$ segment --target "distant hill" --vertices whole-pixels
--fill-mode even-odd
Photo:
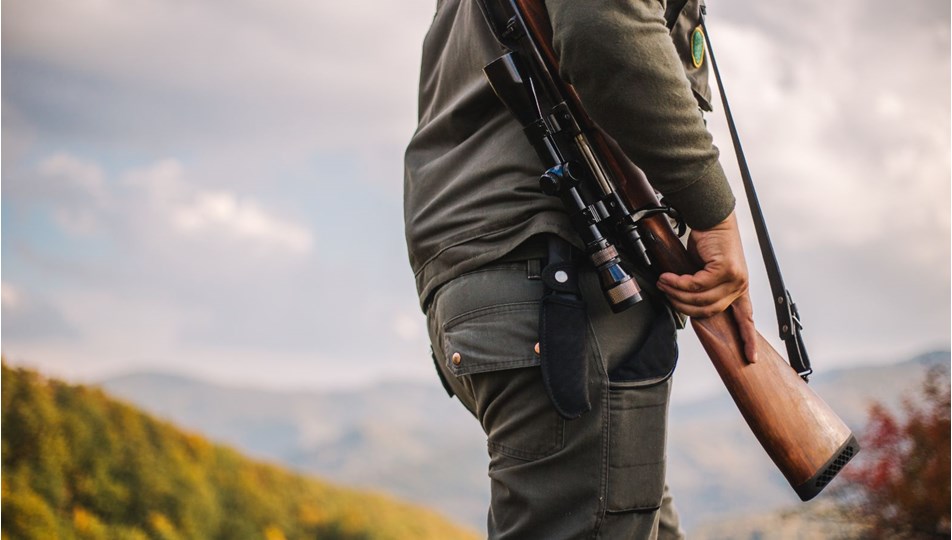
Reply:
[[[365,389],[337,392],[280,392],[220,386],[180,377],[157,374],[134,374],[105,381],[102,387],[157,414],[253,454],[352,485],[375,487],[431,506],[450,516],[481,528],[485,527],[488,489],[486,441],[476,422],[459,404],[449,400],[439,384],[389,383]],[[716,397],[672,406],[669,442],[669,480],[686,529],[691,530],[703,523],[768,512],[801,503],[760,447],[725,391]],[[902,392],[920,381],[931,365],[949,365],[950,352],[942,350],[890,365],[858,367],[820,373],[810,384],[855,431],[865,425],[867,410],[874,399],[895,407]]]
[[[382,489],[401,498],[421,503],[481,530],[485,528],[489,488],[486,470],[488,459],[484,437],[477,422],[457,403],[451,400],[435,380],[433,385],[401,382],[388,383],[365,389],[336,392],[303,391],[285,392],[222,386],[167,374],[139,373],[104,381],[103,390],[141,406],[148,411],[221,442],[232,445],[253,456],[277,462],[351,486]]]
[[[249,460],[233,450],[180,430],[104,395],[100,390],[68,385],[23,369],[12,369],[2,366],[2,538],[19,540],[42,539],[266,539],[305,538],[371,540],[475,538],[474,534],[459,528],[430,511],[383,496],[337,487],[289,472],[277,466]]]

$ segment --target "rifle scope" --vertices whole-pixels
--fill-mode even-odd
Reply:
[[[641,291],[636,281],[622,266],[618,251],[601,229],[613,215],[603,202],[604,194],[593,193],[593,188],[598,185],[585,165],[585,156],[563,156],[561,152],[574,148],[572,144],[559,144],[557,138],[577,136],[555,122],[546,120],[531,77],[525,76],[514,53],[507,53],[486,66],[484,70],[493,90],[522,126],[542,162],[551,166],[540,176],[540,186],[543,192],[560,198],[584,243],[587,255],[596,269],[603,293],[613,312],[620,312],[642,300]]]

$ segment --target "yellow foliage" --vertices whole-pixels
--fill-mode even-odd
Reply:
[[[107,531],[107,527],[93,514],[81,507],[78,506],[73,508],[73,525],[76,533],[79,538],[92,540],[107,539],[111,538]]]
[[[323,524],[327,521],[328,517],[327,513],[315,504],[306,501],[299,505],[298,518],[303,524],[310,526]]]
[[[429,511],[380,496],[337,487],[298,475],[276,466],[252,461],[231,449],[211,443],[197,435],[183,433],[169,423],[158,421],[127,405],[112,400],[100,391],[69,385],[2,364],[2,486],[3,538],[22,540],[57,538],[87,540],[177,540],[187,538],[236,538],[351,540],[453,539],[476,538]]]
[[[160,513],[156,512],[150,512],[149,514],[148,521],[156,535],[163,540],[171,540],[180,538],[180,536],[174,525],[167,517]]]
[[[80,507],[75,507],[73,513],[73,521],[74,525],[78,531],[83,532],[90,530],[97,520],[93,515]]]
[[[287,540],[281,529],[277,526],[271,525],[266,528],[264,533],[265,535],[265,540]]]
[[[11,537],[16,538],[21,535],[25,538],[58,538],[59,526],[57,517],[44,499],[29,489],[5,491],[2,496],[3,514],[3,525],[5,533],[11,533]]]

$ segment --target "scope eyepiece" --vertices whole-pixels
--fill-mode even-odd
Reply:
[[[643,300],[640,289],[635,279],[621,266],[621,260],[615,247],[606,243],[588,254],[596,268],[603,292],[613,312],[618,313]]]

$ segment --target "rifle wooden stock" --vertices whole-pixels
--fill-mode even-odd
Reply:
[[[699,339],[744,418],[766,451],[802,500],[809,500],[819,493],[858,451],[859,447],[851,431],[820,397],[816,395],[767,341],[758,333],[758,362],[751,364],[746,361],[738,327],[729,310],[711,317],[692,320],[692,325]],[[552,30],[543,0],[514,0],[547,68],[601,163],[609,170],[615,187],[631,208],[640,209],[660,206],[658,199],[643,172],[629,160],[614,141],[597,127],[585,111],[574,88],[559,78],[558,61],[552,46]],[[655,215],[640,221],[639,230],[653,264],[663,272],[692,275],[703,267],[687,251],[673,230],[666,216]]]

